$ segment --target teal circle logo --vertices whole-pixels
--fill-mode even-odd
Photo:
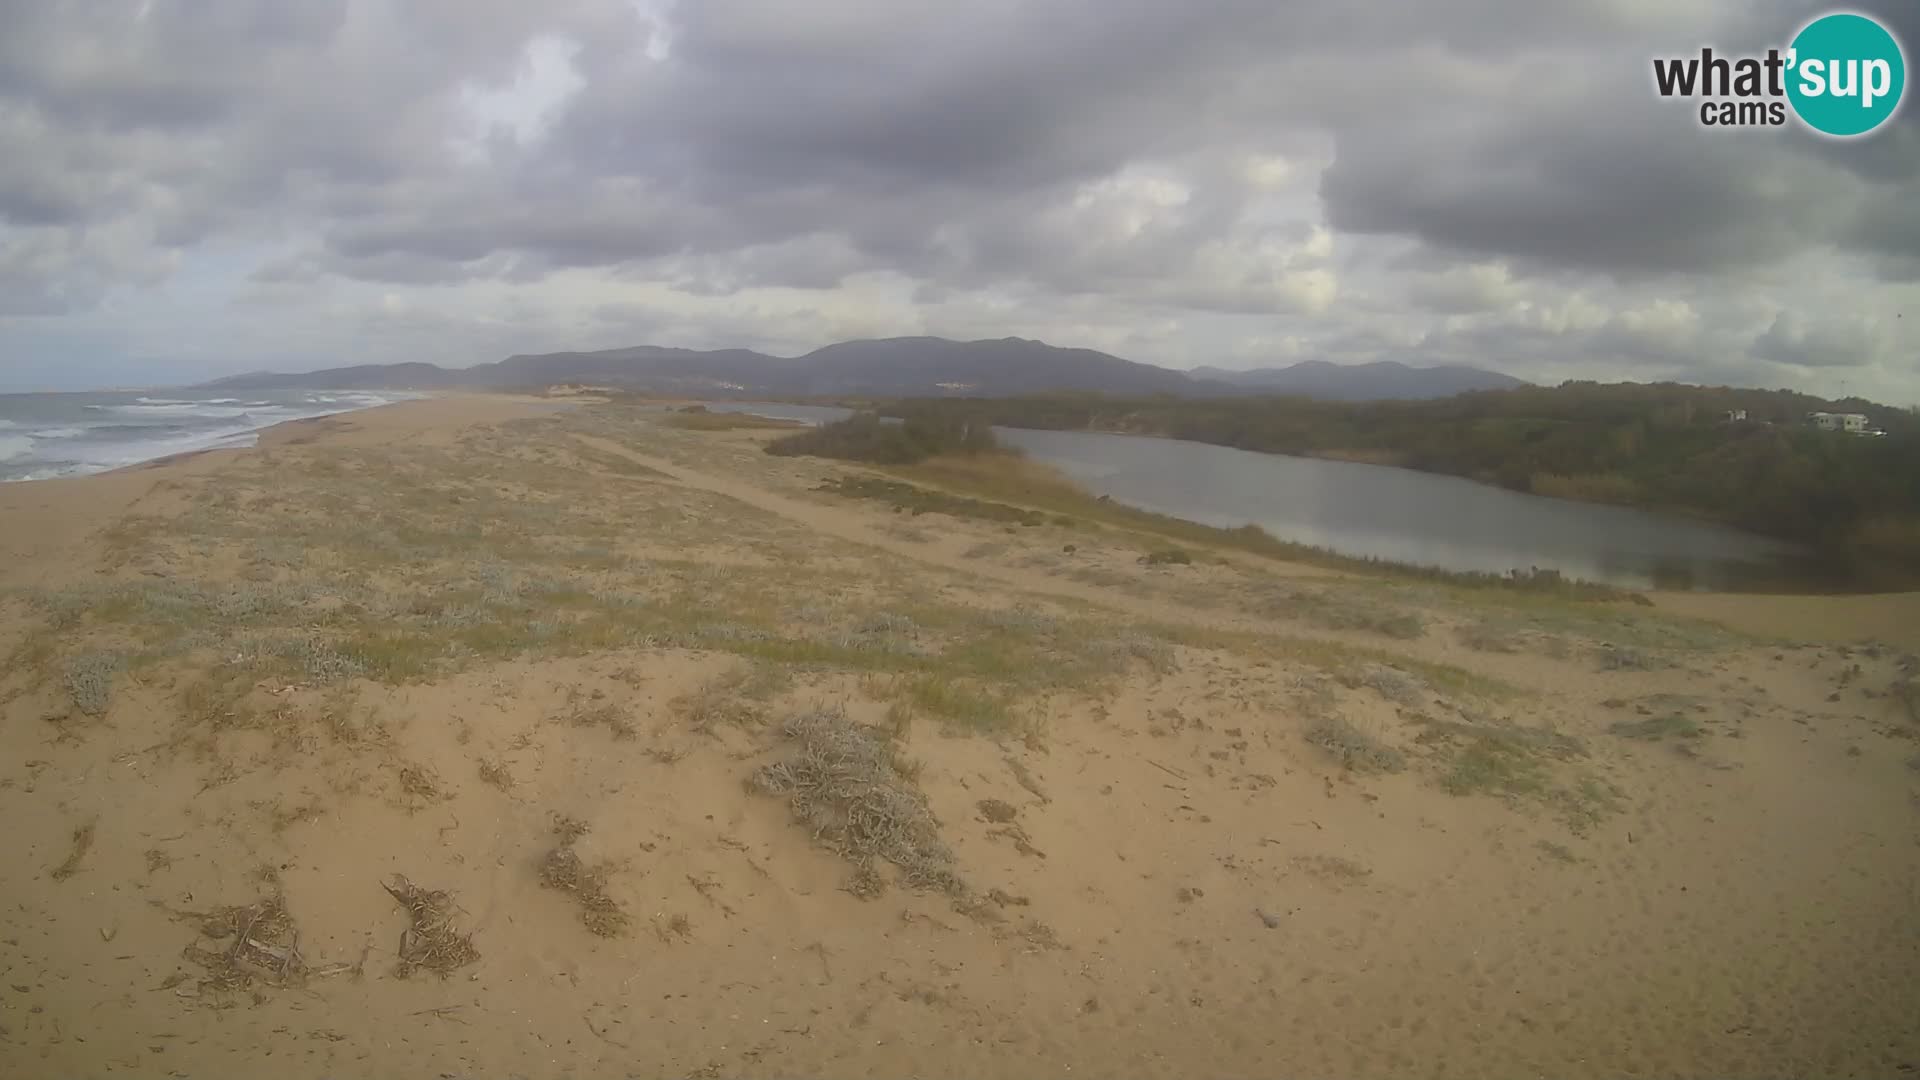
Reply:
[[[1851,12],[1824,15],[1805,26],[1790,43],[1787,95],[1796,114],[1812,129],[1833,137],[1854,137],[1871,131],[1893,116],[1902,100],[1905,81],[1905,59],[1900,44],[1890,32],[1873,19]]]

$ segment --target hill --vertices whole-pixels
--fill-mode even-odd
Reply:
[[[1326,400],[1357,401],[1399,399],[1407,400],[1441,398],[1472,391],[1509,389],[1529,385],[1523,379],[1467,366],[1414,367],[1394,360],[1355,365],[1340,365],[1314,359],[1286,367],[1231,371],[1210,367],[1195,368],[1192,375],[1260,393],[1300,396]]]
[[[1334,400],[1437,397],[1468,390],[1523,385],[1519,380],[1469,368],[1413,368],[1396,363],[1345,366],[1316,361],[1285,368],[1232,373],[1210,368],[1181,372],[1088,349],[1064,348],[1021,337],[959,342],[931,336],[840,342],[791,359],[744,349],[696,350],[643,346],[597,351],[515,355],[502,361],[452,369],[425,363],[353,366],[298,374],[250,373],[205,383],[206,388],[479,389],[527,388],[565,383],[590,383],[636,390],[697,395],[776,396],[859,395],[894,396],[1001,396],[1065,391],[1134,395],[1168,394],[1185,397],[1223,397],[1254,393],[1287,393]]]

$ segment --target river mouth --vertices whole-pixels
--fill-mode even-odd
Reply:
[[[1136,508],[1223,529],[1256,525],[1277,539],[1357,559],[1470,575],[1502,575],[1551,570],[1569,579],[1635,590],[1786,593],[1853,593],[1873,591],[1793,544],[1708,522],[1631,508],[1530,495],[1455,477],[1374,464],[1267,454],[1165,438],[1090,432],[996,428],[999,437],[1034,461],[1053,467],[1087,491]],[[721,400],[706,407],[822,424],[846,417],[851,411],[840,407]]]

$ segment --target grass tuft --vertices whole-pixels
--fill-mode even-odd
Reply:
[[[1006,701],[1001,697],[971,682],[942,675],[925,675],[907,682],[905,690],[905,701],[911,706],[927,714],[977,733],[1004,732],[1012,726],[1013,720]]]
[[[1405,770],[1407,760],[1402,752],[1381,742],[1339,716],[1322,716],[1310,722],[1304,733],[1306,740],[1329,754],[1347,770],[1363,773],[1396,773]]]
[[[63,685],[75,708],[86,715],[96,717],[106,714],[111,704],[115,680],[126,667],[125,657],[116,652],[93,651],[78,654],[68,661],[63,678]]]
[[[788,430],[808,427],[804,422],[759,416],[743,413],[719,412],[694,412],[680,411],[663,416],[658,422],[666,426],[686,430],[705,431],[758,430]]]
[[[820,485],[816,490],[846,497],[879,501],[899,511],[917,516],[928,513],[940,513],[951,517],[1028,526],[1044,525],[1047,517],[1038,511],[953,494],[900,481],[868,476],[852,476],[830,480]]]
[[[1659,741],[1670,738],[1691,740],[1702,737],[1706,732],[1697,722],[1681,714],[1676,713],[1632,722],[1625,721],[1617,722],[1609,726],[1609,731],[1616,736],[1648,741]]]

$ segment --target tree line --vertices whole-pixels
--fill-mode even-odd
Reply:
[[[1178,438],[1261,452],[1357,460],[1466,477],[1528,493],[1681,512],[1808,545],[1826,557],[1887,580],[1920,581],[1920,414],[1856,399],[1829,401],[1794,392],[1652,384],[1573,382],[1559,386],[1476,392],[1439,400],[1348,403],[1285,397],[1213,399],[1117,398],[1088,394],[1058,394],[996,399],[910,399],[888,403],[879,410],[924,430],[967,431],[978,425],[1127,433]],[[1879,436],[1815,430],[1805,419],[1813,411],[1864,413]]]

